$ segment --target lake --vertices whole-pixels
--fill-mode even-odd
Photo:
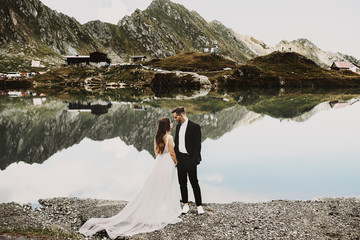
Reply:
[[[360,107],[359,94],[353,94],[333,92],[261,91],[213,92],[208,90],[196,93],[151,96],[144,90],[122,90],[86,96],[75,93],[64,96],[43,96],[31,94],[13,94],[17,97],[0,96],[0,202],[36,203],[39,198],[67,197],[130,200],[145,180],[154,163],[153,140],[158,119],[171,116],[171,109],[179,105],[185,106],[188,111],[188,118],[202,125],[202,152],[203,160],[197,169],[204,202],[225,203],[236,201],[255,202],[279,199],[306,200],[324,197],[360,197]]]

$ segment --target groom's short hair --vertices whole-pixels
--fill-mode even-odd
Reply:
[[[176,113],[177,115],[186,114],[185,112],[185,108],[183,107],[177,107],[171,111],[173,112],[171,113]]]

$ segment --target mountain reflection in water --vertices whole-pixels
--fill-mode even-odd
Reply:
[[[45,197],[68,196],[129,200],[143,182],[153,163],[153,137],[155,133],[158,119],[162,117],[171,117],[171,109],[178,105],[183,105],[189,110],[188,117],[201,125],[203,145],[202,151],[204,160],[199,167],[199,175],[205,202],[256,201],[279,199],[308,199],[325,196],[360,196],[360,178],[354,169],[360,169],[360,162],[356,159],[360,152],[355,144],[360,142],[359,129],[360,105],[356,96],[337,103],[325,101],[326,97],[315,95],[302,95],[298,98],[294,95],[279,96],[249,95],[243,94],[228,94],[226,98],[216,95],[178,100],[170,98],[138,102],[121,102],[106,100],[73,101],[50,98],[40,100],[32,98],[0,98],[0,202],[17,201],[26,202]],[[96,105],[101,114],[79,111]]]

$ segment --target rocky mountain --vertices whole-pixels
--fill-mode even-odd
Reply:
[[[131,16],[125,16],[117,25],[96,21],[89,22],[82,25],[75,19],[46,7],[40,0],[3,0],[0,9],[0,16],[2,20],[0,24],[1,61],[0,66],[8,64],[12,67],[27,66],[33,58],[46,62],[63,63],[65,55],[85,54],[97,50],[106,52],[113,61],[119,61],[133,54],[146,54],[156,58],[170,56],[183,51],[202,51],[206,47],[211,48],[213,41],[217,41],[222,53],[240,61],[245,61],[257,55],[232,36],[232,31],[218,22],[207,23],[198,13],[189,11],[182,5],[173,3],[168,0],[154,0],[145,11],[136,10]]]
[[[0,25],[0,40],[2,56],[5,55],[10,57],[17,56],[22,56],[24,60],[31,60],[34,56],[48,62],[54,61],[61,62],[62,56],[68,54],[74,54],[91,51],[101,46],[90,34],[84,26],[80,24],[77,20],[68,16],[53,10],[47,7],[38,0],[2,0],[0,7],[0,18],[2,19]]]
[[[215,40],[222,54],[226,55],[239,61],[244,61],[257,55],[234,37],[233,32],[220,23],[216,21],[208,23],[196,12],[187,10],[183,5],[176,4],[168,0],[154,0],[147,9],[143,11],[137,10],[130,16],[126,16],[117,24],[126,34],[131,39],[136,39],[138,43],[137,51],[149,53],[151,56],[159,58],[171,56],[182,51],[203,51],[204,48],[212,48]]]
[[[99,21],[93,21],[82,25],[75,19],[46,7],[40,0],[1,0],[0,11],[0,60],[0,71],[18,70],[30,65],[32,59],[40,60],[47,64],[52,63],[57,64],[64,63],[63,56],[79,54],[83,55],[96,50],[106,52],[113,61],[118,62],[126,59],[131,55],[145,54],[153,58],[159,58],[171,56],[184,51],[202,52],[206,48],[213,48],[216,42],[221,54],[242,63],[254,57],[268,54],[275,50],[288,49],[290,48],[306,56],[322,66],[328,66],[335,60],[341,61],[346,60],[360,63],[357,59],[338,53],[324,52],[307,40],[301,39],[290,42],[284,41],[273,47],[269,47],[265,43],[248,36],[241,35],[228,28],[218,21],[208,22],[194,11],[190,11],[182,5],[174,3],[169,0],[154,0],[145,11],[137,10],[132,14],[121,19],[116,25]]]
[[[270,48],[270,51],[291,51],[299,53],[303,55],[312,60],[320,66],[323,67],[327,67],[331,66],[334,61],[346,61],[354,63],[360,65],[360,60],[348,55],[343,54],[338,52],[337,53],[333,53],[329,51],[323,51],[308,39],[298,39],[289,42],[287,41],[282,41],[275,46]]]
[[[300,54],[310,59],[319,65],[319,66],[327,68],[331,66],[334,61],[346,61],[354,63],[359,65],[360,61],[354,57],[344,54],[338,52],[334,53],[329,51],[325,51],[321,49],[314,44],[310,40],[301,38],[296,40],[290,41],[286,41],[284,40],[274,46],[269,46],[265,43],[261,41],[257,40],[250,36],[240,34],[235,32],[234,35],[245,45],[253,52],[259,56],[267,55],[275,51],[288,52],[295,52]]]

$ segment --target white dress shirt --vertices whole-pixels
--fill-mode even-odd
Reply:
[[[185,122],[181,124],[179,132],[179,150],[181,153],[188,154],[187,149],[186,151],[185,139],[185,135],[188,123],[188,120],[187,117]]]

